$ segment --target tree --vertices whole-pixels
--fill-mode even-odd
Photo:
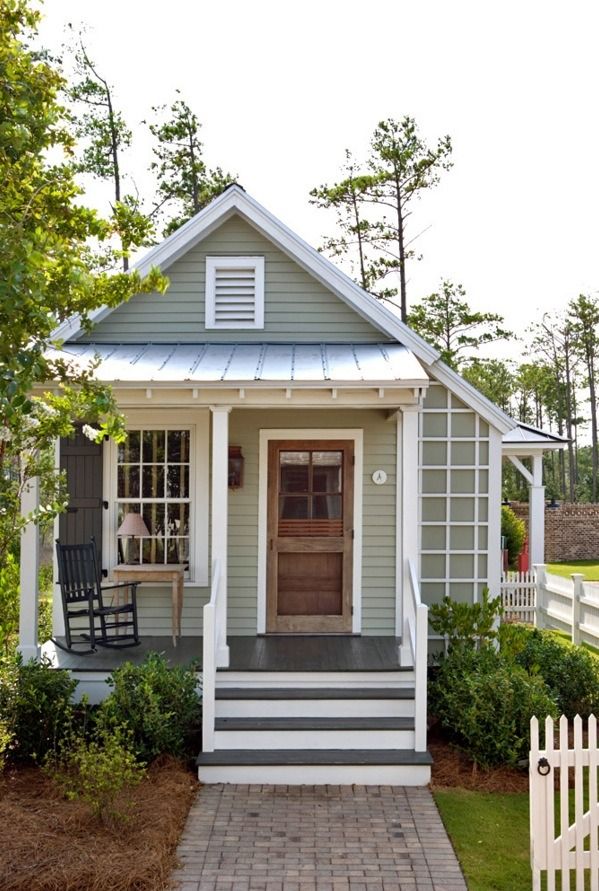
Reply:
[[[219,167],[209,171],[203,159],[203,145],[199,138],[200,122],[184,99],[178,98],[169,106],[154,106],[151,111],[160,116],[168,115],[166,120],[149,124],[149,128],[156,141],[153,151],[157,159],[149,168],[156,173],[159,200],[156,210],[171,205],[176,215],[167,223],[164,234],[168,235],[198,212],[235,180],[234,176],[225,172]]]
[[[372,177],[357,173],[355,163],[349,150],[346,151],[345,177],[339,182],[331,186],[323,185],[310,191],[312,198],[310,203],[325,209],[335,208],[337,216],[337,224],[341,235],[326,238],[321,249],[333,257],[349,256],[354,276],[363,289],[370,290],[372,275],[371,265],[367,260],[368,233],[370,226],[365,215],[364,201],[372,182]],[[353,263],[352,256],[357,251],[357,262]],[[356,276],[356,265],[359,274]]]
[[[442,280],[440,289],[416,304],[408,316],[408,324],[441,353],[441,359],[456,370],[469,359],[472,351],[478,351],[481,346],[500,340],[509,339],[514,335],[503,327],[503,317],[494,313],[483,313],[472,310],[465,299],[466,293],[462,285],[446,280]]]
[[[140,291],[165,291],[168,281],[155,269],[143,278],[136,272],[110,274],[94,270],[88,240],[106,241],[114,234],[113,226],[77,200],[81,192],[74,181],[73,139],[68,129],[68,115],[57,99],[66,83],[46,57],[30,48],[40,16],[23,0],[4,0],[0,17],[0,279],[0,567],[17,544],[20,532],[26,522],[54,516],[64,505],[59,478],[47,453],[57,436],[69,435],[77,418],[98,424],[91,436],[122,435],[123,425],[110,390],[93,379],[93,365],[80,370],[58,352],[50,353],[55,327],[77,313],[88,326],[91,311],[100,306],[115,306]],[[39,511],[33,517],[20,517],[20,497],[30,478],[42,477],[44,497]]]
[[[596,359],[599,348],[599,299],[581,294],[578,298],[571,300],[568,306],[568,316],[574,340],[573,347],[575,354],[580,357],[586,370],[586,385],[589,391],[590,418],[591,424],[591,500],[596,503],[598,494],[598,475],[599,455],[597,405],[597,376]]]
[[[128,269],[130,248],[148,244],[153,231],[152,221],[143,213],[136,195],[123,193],[123,183],[122,154],[131,146],[132,133],[125,121],[123,114],[116,107],[113,87],[99,72],[97,67],[90,57],[80,34],[74,51],[76,80],[67,92],[75,108],[84,108],[82,113],[73,117],[75,136],[82,141],[82,151],[75,168],[78,172],[90,174],[99,179],[111,182],[113,194],[111,204],[113,225],[119,237],[121,248],[119,255],[124,271]],[[107,251],[109,262],[113,259],[112,252]]]
[[[512,398],[515,392],[516,382],[514,373],[510,362],[494,359],[483,359],[475,358],[461,371],[464,378],[504,411],[510,415],[512,408]]]
[[[572,323],[565,315],[546,313],[541,322],[536,325],[532,346],[532,350],[551,370],[553,377],[553,391],[555,403],[555,419],[560,435],[565,434],[568,440],[567,454],[569,463],[566,469],[563,452],[559,452],[560,472],[560,489],[563,497],[567,496],[570,501],[575,501],[577,496],[577,429],[582,420],[578,415],[577,409],[580,368],[580,361],[574,348],[575,340]]]
[[[316,206],[336,209],[341,223],[341,238],[329,239],[328,244],[338,256],[351,253],[357,245],[360,257],[361,284],[379,298],[393,300],[399,289],[388,284],[389,275],[398,275],[401,315],[403,322],[408,321],[406,263],[415,256],[412,246],[418,234],[408,240],[407,227],[413,201],[425,191],[438,184],[441,171],[450,169],[452,147],[449,135],[439,139],[434,148],[429,147],[420,136],[415,119],[405,115],[400,121],[389,118],[378,124],[371,140],[369,156],[362,172],[357,172],[348,152],[348,176],[332,186],[323,185],[311,192]]]

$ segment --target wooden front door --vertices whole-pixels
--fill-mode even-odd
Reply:
[[[269,446],[268,475],[268,519],[267,632],[312,633],[350,632],[352,628],[351,614],[353,546],[353,490],[354,460],[353,441],[339,440],[320,440],[316,441],[270,441]]]

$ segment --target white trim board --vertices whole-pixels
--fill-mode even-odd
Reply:
[[[267,544],[268,449],[269,441],[286,439],[303,440],[317,439],[330,440],[354,440],[354,521],[352,603],[353,610],[352,623],[352,633],[360,633],[362,621],[362,561],[363,491],[363,430],[358,428],[282,428],[278,429],[260,429],[259,434],[259,478],[258,501],[258,561],[257,584],[257,634],[266,634]]]
[[[372,325],[412,350],[417,357],[429,366],[435,377],[503,433],[515,428],[518,424],[441,361],[438,352],[400,320],[392,310],[358,286],[355,282],[279,220],[237,184],[233,184],[195,216],[160,244],[151,249],[132,269],[144,276],[154,267],[158,267],[164,272],[181,256],[234,214],[238,214]],[[76,316],[60,325],[53,333],[52,338],[64,341],[77,338],[82,330],[80,318]],[[90,321],[95,324],[108,316],[113,309],[103,307],[90,313]]]

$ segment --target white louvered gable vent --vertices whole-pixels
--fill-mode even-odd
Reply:
[[[206,329],[248,329],[264,327],[264,257],[206,257]]]

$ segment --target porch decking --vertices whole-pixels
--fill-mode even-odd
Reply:
[[[400,639],[389,636],[295,636],[232,636],[228,638],[230,653],[230,667],[219,671],[293,672],[395,671],[400,669],[398,651]],[[78,672],[110,672],[127,662],[139,665],[150,652],[163,653],[172,666],[193,664],[201,672],[203,644],[200,636],[181,637],[176,648],[169,636],[143,636],[139,646],[118,650],[98,647],[97,652],[85,655],[61,650],[50,640],[42,645],[42,656],[49,658],[54,666]]]

